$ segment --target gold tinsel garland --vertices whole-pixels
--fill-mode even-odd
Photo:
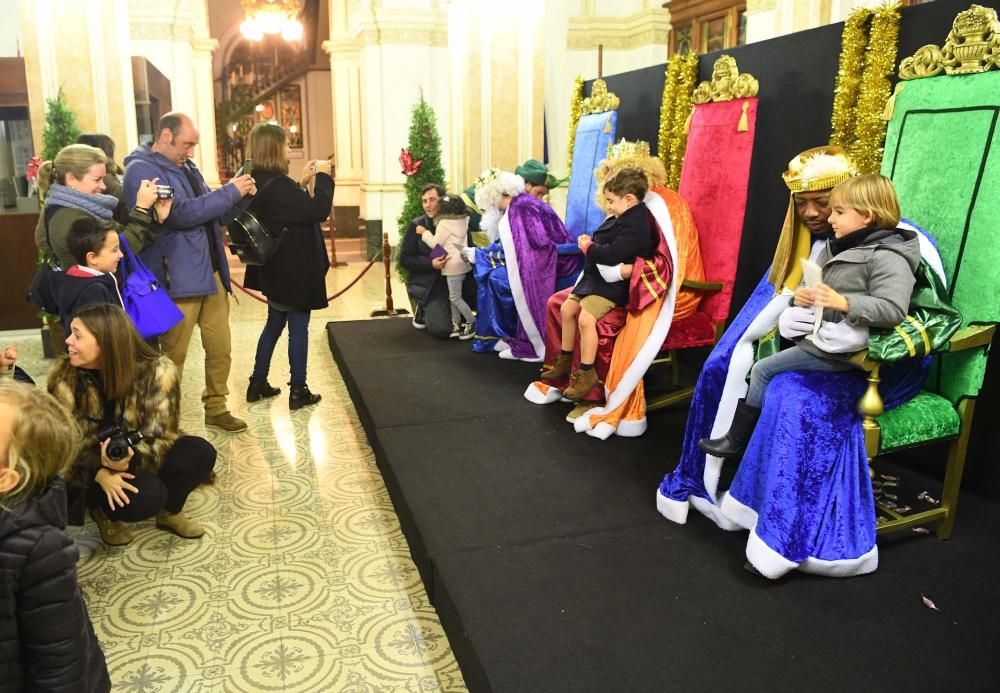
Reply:
[[[679,183],[687,136],[687,123],[692,111],[692,95],[697,82],[698,72],[698,56],[692,52],[672,58],[668,64],[661,106],[661,114],[658,138],[658,155],[664,163],[667,173],[666,185],[672,189],[676,189]]]
[[[887,124],[883,118],[886,105],[891,93],[891,84],[888,78],[895,72],[900,22],[900,5],[896,2],[891,2],[878,8],[872,18],[870,34],[858,97],[854,142],[847,149],[857,169],[863,173],[876,173],[880,170]]]
[[[846,21],[842,36],[842,47],[839,63],[833,107],[830,143],[846,148],[853,140],[855,132],[855,124],[858,96],[866,47],[868,39],[866,28],[871,11],[867,8],[859,8],[850,13]]]
[[[566,173],[567,179],[570,175],[572,166],[574,149],[576,129],[578,122],[582,115],[584,96],[584,82],[583,78],[578,76],[574,80],[573,89],[571,95],[568,146],[568,152],[566,168]]]

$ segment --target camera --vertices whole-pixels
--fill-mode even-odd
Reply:
[[[174,193],[173,189],[170,185],[158,184],[154,187],[156,187],[157,199],[162,200],[170,199],[174,197]]]
[[[140,431],[125,431],[115,422],[106,422],[99,426],[96,435],[99,442],[107,440],[106,455],[109,460],[118,462],[128,456],[129,447],[134,450],[143,437]]]

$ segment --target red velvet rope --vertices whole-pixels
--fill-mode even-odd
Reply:
[[[364,275],[381,257],[381,252],[376,257],[372,259],[352,281],[346,286],[326,299],[329,301],[335,300],[355,285]],[[231,278],[231,283],[250,297],[258,301],[267,304],[267,299],[258,293],[247,289],[237,281]]]

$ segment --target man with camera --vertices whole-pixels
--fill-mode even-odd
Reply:
[[[226,401],[231,360],[231,340],[228,296],[231,292],[229,272],[219,221],[244,195],[256,193],[255,181],[248,175],[238,176],[217,190],[211,191],[190,158],[199,139],[199,133],[192,120],[182,113],[172,112],[161,117],[154,143],[136,148],[125,160],[124,195],[127,205],[133,205],[140,182],[144,179],[159,178],[161,195],[172,195],[174,202],[171,213],[153,243],[140,254],[142,258],[183,313],[184,319],[160,338],[161,347],[181,372],[195,325],[199,328],[205,352],[205,389],[202,397],[206,424],[232,432],[246,430],[247,424],[229,413]]]

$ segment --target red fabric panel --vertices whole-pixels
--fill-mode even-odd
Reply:
[[[725,283],[722,291],[705,295],[699,308],[713,321],[724,321],[728,318],[742,235],[755,130],[757,98],[695,105],[688,136],[685,158],[678,192],[689,204],[699,235],[701,253],[707,281]],[[747,118],[748,130],[741,133],[738,129],[744,103],[748,105]]]
[[[716,332],[714,324],[707,314],[699,310],[686,318],[674,321],[662,348],[663,351],[674,349],[679,349],[710,345],[714,345]]]

